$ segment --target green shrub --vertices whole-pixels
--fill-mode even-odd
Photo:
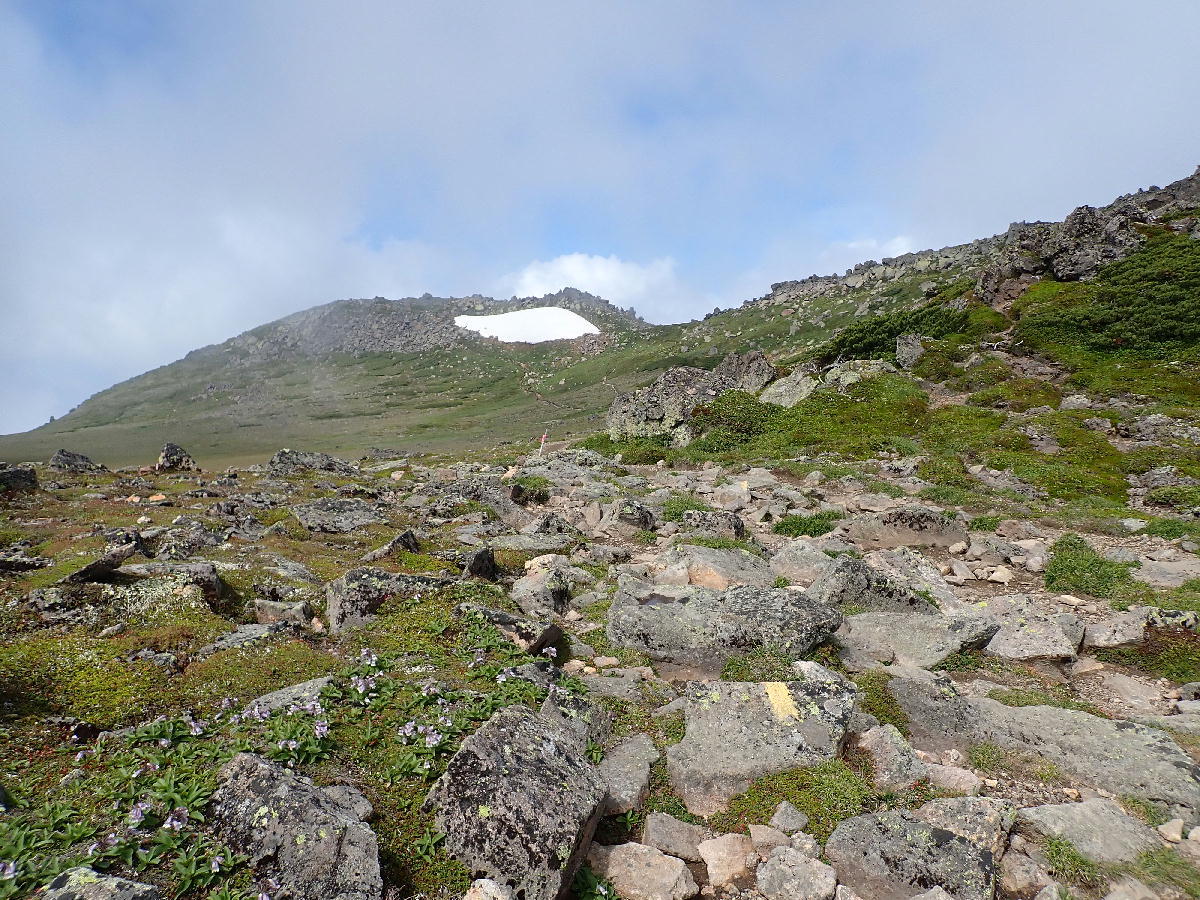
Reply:
[[[712,508],[694,496],[677,494],[668,498],[663,507],[663,518],[668,521],[680,522],[684,513],[690,510],[703,511],[708,511]]]
[[[827,362],[840,358],[845,359],[885,358],[894,356],[896,339],[903,334],[914,333],[936,338],[963,331],[969,325],[969,316],[965,310],[954,310],[942,303],[936,301],[914,310],[905,310],[874,316],[854,322],[816,351],[815,358]]]
[[[826,510],[810,515],[792,515],[781,518],[773,527],[773,531],[777,534],[793,537],[817,537],[828,533],[836,527],[836,522],[842,518],[842,513],[835,510]]]
[[[1048,589],[1066,592],[1079,592],[1102,598],[1114,598],[1132,583],[1130,571],[1134,564],[1109,561],[1099,554],[1082,538],[1075,534],[1066,534],[1051,547],[1051,556],[1045,570],[1045,582]]]
[[[1200,508],[1200,486],[1169,486],[1154,489],[1148,492],[1146,499],[1151,503],[1170,507],[1180,510],[1187,510]]]

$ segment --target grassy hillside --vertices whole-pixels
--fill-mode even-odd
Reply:
[[[468,339],[458,345],[416,353],[287,354],[258,359],[245,338],[207,349],[101,392],[61,419],[24,434],[0,436],[0,459],[10,461],[43,460],[60,447],[77,450],[111,466],[151,463],[165,440],[182,444],[207,468],[258,461],[282,446],[305,447],[352,457],[373,448],[441,452],[533,440],[547,429],[555,440],[595,432],[616,394],[647,383],[673,365],[713,366],[726,354],[758,347],[778,359],[797,358],[855,319],[865,303],[877,311],[905,308],[917,302],[924,276],[897,280],[881,297],[864,290],[817,301],[786,316],[776,307],[751,305],[680,325],[624,328],[610,316],[600,322],[613,343],[601,352],[588,353],[569,340],[527,345]],[[268,335],[273,329],[263,325],[249,336]],[[949,283],[957,273],[940,276]]]

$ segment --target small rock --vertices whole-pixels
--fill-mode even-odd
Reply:
[[[643,843],[676,857],[693,862],[702,862],[698,847],[712,835],[702,827],[681,821],[665,813],[653,812],[647,816],[643,833]]]
[[[737,834],[727,834],[701,842],[698,846],[698,851],[707,868],[709,884],[716,889],[746,883],[759,859],[752,842],[748,836]]]
[[[588,853],[588,864],[596,875],[610,881],[623,900],[687,900],[697,894],[699,888],[683,860],[664,854],[653,847],[637,843],[627,843],[608,847],[594,843]]]
[[[649,791],[650,765],[661,757],[651,738],[645,734],[637,734],[608,753],[597,767],[597,772],[606,786],[605,814],[612,815],[624,813],[641,805]]]
[[[1184,820],[1180,818],[1176,818],[1157,826],[1157,831],[1163,838],[1172,843],[1180,843],[1183,839]]]
[[[809,822],[808,816],[788,801],[784,800],[780,802],[770,820],[770,826],[790,835],[803,830]]]
[[[757,869],[757,890],[769,900],[834,900],[837,886],[837,878],[833,868],[826,864],[788,847],[782,847],[775,850]]]

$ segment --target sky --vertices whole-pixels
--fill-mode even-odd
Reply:
[[[995,234],[1015,220],[1060,219],[1074,207],[1189,175],[1200,161],[1200,5],[1193,0],[1009,0],[1005,3],[713,0],[442,0],[420,4],[401,0],[0,0],[0,385],[0,433],[24,430],[61,415],[98,390],[293,311],[347,297],[442,295],[538,296],[569,285],[599,294],[656,322],[685,320],[765,294],[773,282],[843,270],[858,261]]]

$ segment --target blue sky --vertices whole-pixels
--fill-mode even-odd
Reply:
[[[569,283],[635,307],[654,322],[686,319],[766,293],[771,282],[843,269],[865,258],[964,241],[1001,231],[1014,219],[1061,218],[1073,207],[1187,175],[1200,162],[1199,7],[1195,2],[1011,1],[1002,5],[933,0],[899,4],[856,2],[453,2],[257,0],[0,0],[0,48],[8,76],[0,81],[0,378],[6,386],[0,433],[34,427],[107,386],[300,308],[349,296],[548,292]]]

